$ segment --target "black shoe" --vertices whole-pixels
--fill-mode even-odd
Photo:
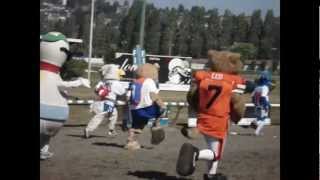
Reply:
[[[250,127],[253,129],[257,129],[257,123],[253,122],[251,122]]]
[[[176,171],[179,175],[183,176],[187,176],[192,174],[195,170],[195,163],[198,159],[199,153],[199,149],[189,143],[184,143],[181,148],[179,154],[178,160],[176,166]]]
[[[156,145],[160,144],[165,138],[165,132],[163,128],[161,127],[152,127],[151,130],[151,144]]]
[[[204,173],[203,180],[227,180],[227,177],[224,175],[220,173],[218,173],[213,175],[205,174]]]

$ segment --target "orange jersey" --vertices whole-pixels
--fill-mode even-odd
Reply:
[[[198,119],[197,124],[198,129],[203,133],[207,135],[222,139],[225,137],[228,128],[230,115],[230,106],[232,91],[239,84],[244,84],[245,82],[243,78],[237,75],[233,75],[215,72],[205,71],[198,71],[193,75],[198,84],[199,92],[199,102],[197,118]]]

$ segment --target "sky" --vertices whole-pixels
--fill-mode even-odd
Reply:
[[[148,3],[152,3],[157,7],[163,8],[168,7],[177,7],[180,5],[178,4],[183,4],[185,8],[191,8],[192,6],[199,5],[206,7],[206,9],[210,9],[215,8],[219,9],[219,14],[223,14],[224,10],[227,9],[231,10],[234,14],[239,14],[244,12],[246,15],[250,15],[253,11],[257,9],[261,9],[263,17],[269,8],[274,10],[274,15],[279,17],[280,13],[280,0],[147,0]]]

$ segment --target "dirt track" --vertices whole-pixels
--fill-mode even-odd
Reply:
[[[119,128],[120,135],[114,138],[109,137],[105,134],[107,128],[105,123],[95,131],[92,138],[88,139],[82,139],[82,131],[88,120],[89,114],[80,115],[74,111],[70,119],[66,125],[51,142],[51,151],[55,153],[54,157],[47,161],[40,161],[40,180],[89,180],[93,179],[100,180],[134,180],[141,179],[170,180],[179,179],[175,171],[175,166],[178,152],[181,145],[185,142],[189,142],[202,148],[206,147],[203,138],[193,140],[189,140],[182,136],[180,132],[180,127],[170,127],[166,128],[166,140],[158,146],[153,146],[149,143],[150,139],[150,134],[147,128],[144,133],[140,137],[140,142],[144,145],[143,149],[133,152],[122,149],[126,141],[127,132],[122,132]],[[232,126],[231,130],[240,133],[240,135],[230,135],[225,150],[223,160],[219,166],[218,171],[227,175],[230,180],[275,180],[280,179],[280,126],[271,126],[264,128],[264,137],[256,137],[248,135],[252,130]],[[198,167],[195,173],[186,179],[201,180],[203,175],[206,171],[206,162],[198,162]]]

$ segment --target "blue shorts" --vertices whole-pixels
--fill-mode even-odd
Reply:
[[[262,108],[264,107],[256,106],[255,109],[255,116],[257,119],[257,121],[264,121],[267,117],[268,119],[268,116],[269,110],[267,109]]]
[[[160,111],[160,107],[157,105],[156,104],[143,108],[139,109],[131,110],[132,116],[132,128],[137,129],[143,129],[150,119],[157,118],[159,118],[161,114]]]

